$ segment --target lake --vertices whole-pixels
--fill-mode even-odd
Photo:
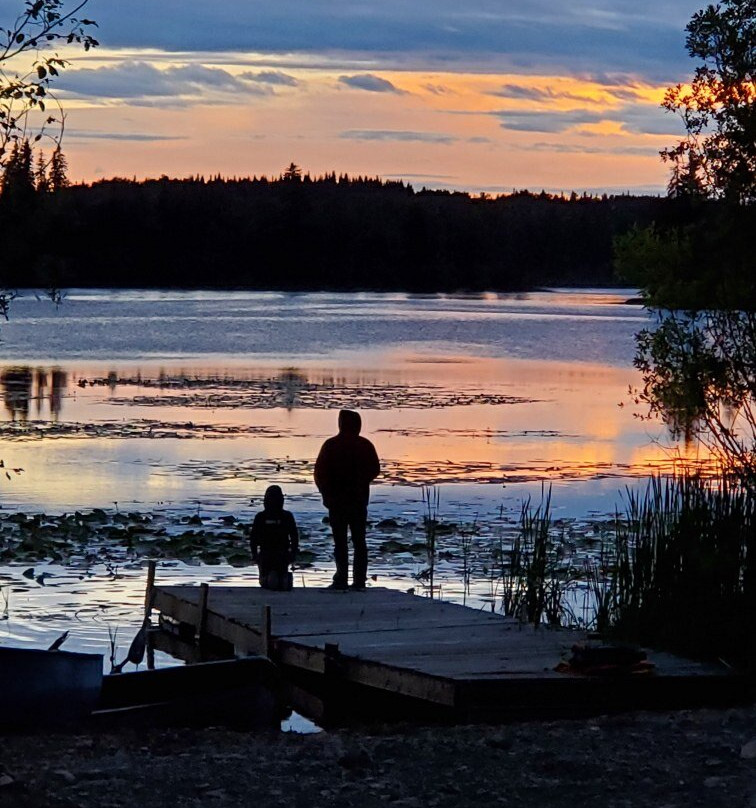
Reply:
[[[440,498],[440,519],[472,532],[482,543],[511,530],[528,495],[539,501],[544,483],[552,486],[552,512],[578,538],[622,505],[622,492],[653,471],[670,468],[686,450],[671,441],[660,424],[639,419],[628,390],[640,381],[632,365],[635,333],[650,322],[644,308],[627,303],[635,290],[551,290],[518,295],[418,296],[403,294],[308,294],[71,290],[59,307],[28,292],[16,299],[0,334],[1,457],[10,475],[3,482],[0,514],[42,514],[51,523],[72,512],[98,508],[133,522],[146,513],[170,535],[183,529],[194,514],[210,533],[233,518],[250,521],[268,484],[281,484],[313,556],[298,574],[298,585],[318,585],[331,579],[330,543],[320,500],[312,482],[312,466],[321,442],[336,431],[337,410],[346,407],[362,412],[364,433],[377,447],[384,470],[373,490],[371,515],[377,527],[371,533],[372,572],[380,585],[413,587],[424,562],[410,546],[422,539],[422,486],[433,486]],[[117,552],[107,564],[98,555],[76,554],[64,563],[9,564],[0,569],[0,590],[6,605],[0,640],[41,644],[74,621],[72,647],[102,649],[107,628],[119,630],[119,648],[138,621],[143,573],[140,558]],[[253,568],[229,565],[227,556],[204,563],[189,559],[162,562],[159,580],[256,582]],[[469,592],[460,585],[454,531],[448,537],[446,597],[495,602],[489,564],[479,559]]]

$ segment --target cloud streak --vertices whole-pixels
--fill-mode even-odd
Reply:
[[[608,118],[605,113],[580,109],[566,111],[556,110],[530,111],[516,110],[501,110],[490,113],[498,118],[502,129],[520,132],[532,132],[561,133],[581,125],[598,123]]]
[[[518,150],[562,154],[600,155],[604,154],[628,156],[658,156],[659,150],[650,146],[592,146],[577,144],[569,144],[554,142],[539,141],[533,143],[512,147]]]
[[[146,133],[108,132],[74,130],[66,133],[66,139],[69,141],[80,141],[103,140],[135,142],[157,142],[168,141],[187,140],[187,136],[177,135],[169,135]]]
[[[392,93],[401,94],[404,92],[395,86],[392,82],[375,75],[367,73],[349,76],[345,75],[339,76],[339,83],[350,88],[379,93]]]
[[[339,137],[346,140],[379,141],[420,142],[447,145],[457,142],[458,138],[443,133],[394,130],[349,130],[340,133]]]
[[[548,108],[535,110],[511,109],[496,110],[488,113],[498,119],[501,129],[518,132],[536,132],[556,134],[607,122],[617,124],[620,131],[630,135],[662,135],[677,139],[682,133],[682,123],[673,116],[665,113],[655,104],[624,104],[616,108],[608,107],[597,109],[578,108],[565,110]]]
[[[240,74],[239,78],[248,81],[277,86],[296,87],[301,83],[294,77],[280,71],[268,70],[256,72],[248,71]]]
[[[639,92],[631,87],[603,86],[601,96],[576,93],[549,87],[535,87],[522,84],[508,83],[503,85],[499,89],[488,91],[491,96],[514,100],[518,100],[538,102],[573,101],[581,104],[600,105],[606,105],[608,99],[627,100],[634,100],[640,97]]]
[[[66,71],[59,84],[61,89],[79,96],[107,99],[126,99],[133,100],[153,97],[200,96],[210,94],[231,94],[264,95],[272,91],[268,88],[259,86],[260,79],[246,80],[241,77],[236,77],[224,69],[207,67],[200,64],[189,64],[162,69],[143,61],[127,61],[116,65]]]

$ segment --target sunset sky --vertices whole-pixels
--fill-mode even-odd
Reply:
[[[69,115],[64,146],[73,180],[119,176],[278,175],[292,160],[314,175],[329,171],[405,179],[414,185],[499,193],[521,188],[552,191],[663,192],[668,174],[657,152],[680,138],[681,122],[658,107],[665,87],[688,79],[695,65],[684,50],[684,28],[701,0],[465,0],[216,0],[90,0],[85,15],[98,21],[101,47],[90,53],[70,52],[73,63],[54,85]],[[0,24],[7,25],[22,7],[22,0],[0,0]]]

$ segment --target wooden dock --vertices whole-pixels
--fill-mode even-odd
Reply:
[[[730,703],[747,698],[747,682],[718,667],[694,662],[662,653],[648,653],[655,670],[651,674],[593,677],[556,672],[559,662],[569,657],[572,645],[587,639],[582,632],[529,627],[497,614],[383,588],[370,588],[365,593],[335,592],[320,588],[301,588],[288,592],[273,592],[255,587],[153,586],[152,607],[160,612],[162,625],[187,640],[224,646],[229,654],[263,653],[277,663],[295,687],[295,708],[318,720],[339,723],[352,718],[424,717],[441,720],[468,721],[595,713],[624,709]],[[162,642],[176,652],[176,640],[164,635]],[[183,657],[192,656],[192,645],[185,643]]]

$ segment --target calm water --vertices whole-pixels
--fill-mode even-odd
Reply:
[[[641,307],[623,304],[633,291],[546,291],[522,296],[427,297],[365,294],[361,295],[72,291],[60,308],[27,295],[14,303],[11,321],[2,328],[2,455],[6,464],[25,470],[2,490],[3,508],[56,511],[95,506],[153,507],[201,502],[206,507],[239,510],[274,480],[302,500],[301,508],[319,505],[311,481],[311,463],[322,440],[335,431],[335,409],[346,406],[362,411],[365,431],[377,444],[386,472],[375,494],[377,503],[416,499],[412,485],[444,485],[450,502],[501,504],[502,496],[520,498],[523,484],[548,479],[567,486],[569,495],[555,497],[558,506],[570,510],[612,508],[619,477],[636,476],[674,456],[661,429],[633,418],[627,388],[638,381],[632,368],[633,335],[648,319]]]
[[[658,425],[635,419],[627,388],[638,383],[632,364],[634,333],[648,323],[644,309],[624,302],[634,291],[561,290],[516,296],[446,297],[218,292],[73,291],[58,308],[29,294],[15,301],[0,344],[1,457],[7,467],[24,469],[1,484],[1,508],[56,514],[90,508],[234,515],[251,519],[268,484],[280,482],[303,527],[322,534],[322,507],[311,480],[313,460],[322,441],[335,431],[337,409],[356,408],[382,459],[384,472],[373,492],[372,516],[412,518],[422,514],[419,485],[439,486],[443,518],[482,524],[517,512],[527,494],[539,495],[543,480],[552,483],[555,514],[575,518],[614,511],[625,485],[673,462],[678,452]],[[0,641],[44,643],[74,619],[78,638],[71,647],[102,648],[107,626],[119,628],[124,643],[139,619],[142,570],[124,567],[118,573],[84,563],[77,567],[45,566],[44,587],[18,567],[3,567],[0,590],[10,601]],[[220,580],[253,583],[252,569],[195,568],[164,564],[159,575],[174,581]],[[379,567],[381,584],[411,586],[412,561]],[[328,559],[302,574],[311,585],[327,581],[331,573]]]

